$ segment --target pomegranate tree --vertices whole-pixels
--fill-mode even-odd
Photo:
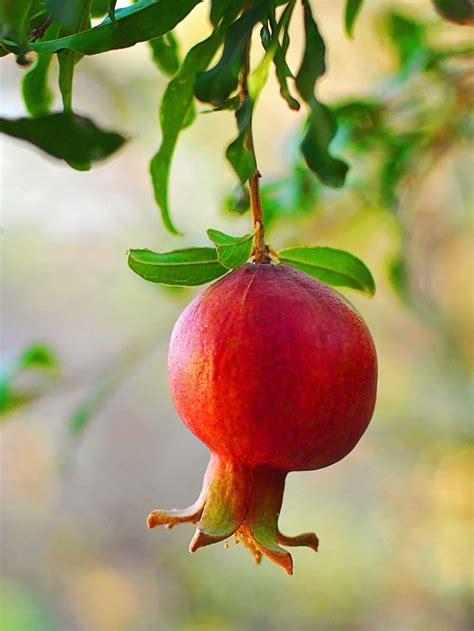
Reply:
[[[237,131],[225,154],[238,179],[237,211],[252,211],[252,233],[237,238],[212,229],[208,234],[215,247],[198,247],[164,253],[133,249],[129,253],[129,266],[146,280],[169,285],[194,286],[220,279],[189,305],[177,322],[172,337],[169,356],[170,385],[177,411],[190,430],[209,447],[211,458],[199,500],[186,511],[153,511],[147,520],[150,527],[188,522],[198,523],[190,551],[233,535],[248,546],[258,561],[264,554],[292,573],[291,555],[281,546],[306,545],[316,550],[319,542],[313,533],[290,537],[281,534],[277,524],[287,472],[318,469],[336,463],[353,449],[370,421],[375,405],[377,370],[374,345],[366,325],[352,305],[328,285],[349,287],[373,295],[375,287],[371,274],[359,259],[344,251],[323,247],[291,247],[277,253],[267,246],[252,128],[254,111],[273,65],[281,96],[292,111],[306,110],[295,173],[302,209],[311,210],[313,174],[319,179],[318,190],[343,187],[349,166],[332,152],[339,122],[342,128],[337,143],[340,150],[355,148],[354,156],[373,151],[369,166],[382,161],[380,197],[394,211],[395,187],[417,162],[428,163],[426,151],[439,152],[439,139],[459,134],[460,126],[451,118],[457,108],[466,121],[468,72],[452,72],[453,81],[445,83],[448,127],[429,124],[421,132],[419,121],[427,119],[411,106],[412,74],[431,73],[444,81],[450,74],[442,62],[472,54],[469,45],[434,50],[420,22],[389,10],[387,31],[397,54],[397,73],[387,85],[387,98],[354,99],[331,109],[320,98],[319,81],[326,71],[326,47],[309,0],[209,0],[208,34],[181,58],[174,30],[203,0],[137,0],[119,4],[114,0],[26,0],[0,3],[0,57],[15,56],[20,67],[27,68],[21,90],[29,116],[14,119],[0,117],[0,133],[26,141],[81,172],[118,151],[130,136],[101,128],[73,110],[74,69],[83,58],[148,42],[156,66],[170,78],[160,107],[161,143],[149,165],[153,191],[166,229],[179,235],[170,214],[168,196],[170,167],[179,134],[195,120],[196,104],[235,113]],[[473,24],[473,0],[431,0],[441,17],[458,24]],[[297,69],[289,67],[292,18],[301,15],[302,58]],[[364,0],[344,0],[344,28],[351,37]],[[55,97],[49,89],[49,68],[55,55],[63,111],[51,111]],[[92,405],[82,406],[72,426],[77,432],[109,388],[102,386]],[[258,28],[261,46],[258,64],[250,64],[250,51]],[[392,281],[404,280],[403,255],[392,264]],[[407,227],[400,222],[400,236],[406,239]],[[292,204],[283,179],[284,200]],[[4,403],[12,400],[8,384]],[[402,91],[405,81],[410,98]]]
[[[187,510],[153,511],[148,518],[148,526],[169,525],[188,521],[199,524],[190,545],[190,552],[233,535],[250,549],[258,562],[264,554],[292,574],[292,556],[280,546],[308,546],[317,551],[318,539],[313,533],[290,537],[280,533],[277,524],[286,476],[289,471],[314,470],[333,464],[348,454],[363,435],[373,413],[376,392],[377,366],[374,345],[366,325],[355,309],[340,295],[322,283],[287,265],[248,263],[213,284],[187,307],[176,323],[170,343],[168,368],[172,395],[179,415],[192,432],[210,448],[211,457],[199,499]]]

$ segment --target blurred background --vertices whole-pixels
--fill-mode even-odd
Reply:
[[[74,171],[18,141],[1,138],[2,281],[1,492],[1,631],[53,630],[331,630],[465,631],[472,628],[472,404],[469,394],[473,355],[472,202],[472,65],[462,51],[472,40],[472,29],[442,22],[427,0],[366,2],[352,42],[343,35],[341,0],[315,0],[313,7],[328,47],[329,70],[321,84],[321,97],[340,108],[342,124],[334,147],[353,167],[345,190],[322,189],[294,158],[303,117],[288,110],[272,77],[258,108],[255,133],[271,245],[309,244],[342,247],[361,257],[374,273],[379,291],[372,300],[344,291],[366,319],[376,342],[380,364],[378,405],[371,426],[353,453],[333,468],[289,475],[280,524],[284,532],[316,531],[321,540],[320,553],[294,548],[294,577],[266,561],[257,567],[243,546],[211,546],[192,556],[186,550],[193,531],[189,524],[170,530],[146,530],[146,516],[152,508],[185,507],[196,499],[208,458],[207,449],[183,427],[173,408],[167,386],[166,353],[173,322],[198,290],[167,289],[146,283],[126,267],[128,247],[148,247],[157,251],[204,244],[208,226],[237,234],[248,231],[249,220],[231,194],[236,182],[223,157],[223,148],[235,133],[232,113],[204,114],[181,136],[172,172],[171,197],[173,218],[185,237],[167,236],[152,197],[147,163],[159,145],[158,107],[166,82],[152,62],[146,45],[82,60],[76,71],[75,108],[105,126],[125,131],[130,141],[117,157],[88,173]],[[1,116],[24,115],[19,90],[22,71],[9,56],[1,61]],[[199,6],[177,33],[184,51],[208,31],[206,6]],[[297,68],[301,39],[295,23],[291,64]]]

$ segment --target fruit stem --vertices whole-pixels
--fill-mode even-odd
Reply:
[[[261,200],[259,182],[261,175],[256,165],[254,173],[250,177],[248,181],[249,189],[250,207],[254,232],[254,243],[252,253],[252,257],[255,263],[259,264],[264,263],[271,263],[269,251],[264,239],[264,223]],[[250,36],[246,46],[244,63],[241,78],[240,96],[241,104],[243,104],[249,99],[248,78],[250,70],[250,60],[251,38]],[[245,141],[246,148],[253,156],[257,165],[256,158],[253,135],[252,122],[252,117],[247,129]],[[250,1],[247,5],[246,10],[250,8],[252,3]]]

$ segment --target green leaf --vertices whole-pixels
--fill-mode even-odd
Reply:
[[[24,350],[19,356],[15,357],[8,361],[3,360],[0,370],[0,415],[10,410],[20,403],[24,403],[34,397],[35,393],[16,392],[13,387],[13,381],[15,377],[26,370],[39,370],[45,372],[49,372],[54,371],[57,367],[57,361],[53,352],[47,346],[35,344]]]
[[[160,112],[160,122],[162,137],[160,148],[150,162],[150,171],[154,192],[155,199],[160,209],[162,220],[167,230],[173,234],[180,234],[172,221],[170,214],[168,197],[169,177],[171,162],[180,132],[192,120],[194,89],[197,74],[207,68],[222,42],[223,32],[228,23],[232,21],[240,8],[238,3],[233,5],[218,28],[205,40],[195,45],[188,53],[178,73],[170,82],[167,87],[161,103]]]
[[[62,50],[58,52],[59,72],[59,77],[58,82],[62,98],[64,111],[67,112],[72,112],[72,96],[74,69],[76,64],[80,58],[75,52],[68,50]],[[82,32],[90,26],[90,12],[91,0],[81,0],[80,2],[64,3],[64,6],[71,4],[75,7],[75,13],[71,22],[61,30],[61,34],[65,34],[69,35]]]
[[[130,47],[141,41],[147,41],[163,35],[171,30],[189,14],[194,7],[203,0],[143,0],[131,6],[116,11],[116,25],[107,17],[100,25],[77,34],[47,41],[40,41],[29,45],[30,49],[40,52],[55,52],[65,49],[88,55],[96,54],[115,49]]]
[[[103,379],[95,389],[86,398],[73,413],[70,420],[70,430],[72,434],[77,435],[81,433],[92,418],[98,411],[107,398],[111,395],[120,382],[121,374],[112,374]]]
[[[279,43],[278,39],[281,29],[288,24],[295,1],[292,0],[286,8],[277,26],[273,32],[264,58],[250,76],[248,80],[248,95],[236,112],[236,116],[238,131],[238,137],[227,147],[226,156],[242,183],[246,182],[256,170],[256,163],[254,154],[247,145],[247,138],[252,122],[253,110],[268,77],[270,66],[277,51]]]
[[[405,259],[402,252],[389,262],[388,271],[388,275],[392,286],[399,298],[406,306],[410,306],[414,303],[410,293],[410,273]]]
[[[167,34],[149,41],[149,45],[152,51],[153,59],[158,68],[167,75],[171,76],[175,75],[179,68],[180,64],[178,49],[178,44],[176,39],[172,32],[167,33]]]
[[[221,37],[219,32],[215,31],[207,39],[193,47],[187,55],[177,75],[168,85],[162,100],[160,110],[160,122],[162,133],[162,140],[159,150],[151,160],[150,169],[155,199],[160,209],[163,222],[168,231],[174,234],[180,234],[171,219],[168,199],[169,173],[172,159],[180,131],[184,128],[193,102],[193,93],[196,74],[208,65],[220,44]]]
[[[217,64],[209,70],[198,75],[196,79],[195,90],[195,95],[200,101],[209,103],[218,106],[226,100],[238,86],[239,77],[245,62],[246,51],[253,29],[257,22],[261,20],[271,5],[271,0],[259,0],[226,30],[223,53]]]
[[[309,105],[310,111],[306,124],[305,133],[301,146],[301,152],[308,166],[319,178],[324,184],[334,187],[339,187],[343,186],[348,168],[346,163],[332,156],[329,149],[337,130],[337,123],[329,108],[320,102],[316,97],[314,93],[316,81],[324,74],[326,69],[325,58],[325,45],[312,14],[308,0],[304,0],[305,47],[302,62],[295,81],[298,91],[305,102]]]
[[[0,3],[0,34],[3,30],[3,36],[7,35],[12,39],[16,49],[17,60],[20,65],[28,65],[28,61],[25,56],[28,38],[30,33],[30,18],[34,8],[34,0],[2,0]]]
[[[104,16],[108,13],[109,7],[109,0],[92,0],[91,7],[91,16],[96,18]]]
[[[300,147],[303,156],[308,166],[319,178],[325,184],[332,187],[338,188],[344,185],[348,167],[345,162],[332,156],[329,150],[331,142],[335,136],[337,129],[336,119],[328,107],[314,99],[311,106],[311,111],[307,120],[304,137]]]
[[[235,0],[211,0],[210,20],[213,26],[217,27],[219,23],[224,16],[228,12]]]
[[[363,4],[363,0],[346,0],[344,18],[344,24],[346,33],[349,37],[353,37],[353,30],[355,22],[358,16]]]
[[[413,63],[422,63],[426,51],[425,28],[421,23],[400,13],[390,12],[388,15],[388,33],[399,58],[400,67],[405,68]]]
[[[65,27],[73,29],[79,20],[83,4],[81,0],[45,0],[46,6],[55,21]]]
[[[362,292],[370,296],[374,296],[375,290],[374,280],[369,270],[361,260],[346,251],[327,247],[293,247],[282,250],[278,254],[281,263],[288,264],[308,274],[329,285],[348,287]]]
[[[242,266],[249,259],[252,249],[253,234],[247,234],[240,237],[235,237],[214,229],[208,229],[207,234],[210,240],[216,245],[218,260],[223,266],[229,269],[235,269]]]
[[[228,147],[225,155],[242,183],[246,182],[256,170],[256,163],[254,154],[250,151],[246,145],[246,136],[252,119],[253,105],[248,97],[242,104],[236,113],[236,117],[238,129],[238,136]]]
[[[278,41],[278,46],[274,57],[274,61],[277,79],[280,87],[280,93],[291,109],[297,111],[300,109],[300,104],[297,99],[291,95],[288,85],[288,79],[293,78],[293,74],[290,69],[286,61],[286,55],[290,43],[290,39],[287,25],[284,31],[282,45]],[[277,28],[274,12],[272,12],[270,19],[273,33]]]
[[[34,117],[40,116],[49,113],[54,97],[48,85],[48,76],[52,54],[46,53],[38,53],[34,64],[24,75],[22,83],[22,94],[25,105],[29,113]],[[53,24],[46,29],[45,35],[53,36],[57,35],[60,29],[59,24]]]
[[[117,133],[100,129],[89,119],[70,113],[56,113],[34,118],[28,118],[10,119],[0,118],[0,131],[10,136],[27,141],[53,156],[70,162],[83,163],[102,160],[110,156],[124,144],[125,138]]]
[[[317,79],[324,75],[326,70],[325,57],[325,45],[315,21],[313,18],[310,6],[308,1],[304,0],[304,15],[305,47],[301,64],[295,80],[296,86],[300,94],[305,101],[309,104],[314,98],[314,92]]]
[[[29,113],[34,117],[45,115],[49,112],[53,101],[53,95],[48,85],[48,76],[52,54],[39,54],[36,59],[35,63],[25,74],[22,81],[22,94],[25,105]]]
[[[156,253],[146,249],[134,249],[129,251],[128,264],[133,271],[146,280],[153,282],[167,285],[190,286],[200,285],[211,281],[225,274],[228,270],[218,262],[216,250],[212,248],[198,247],[163,253]]]

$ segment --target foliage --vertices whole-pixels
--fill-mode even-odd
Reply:
[[[411,221],[400,212],[399,200],[408,179],[423,178],[435,161],[453,144],[470,133],[469,116],[472,98],[468,70],[462,65],[473,52],[471,45],[443,46],[433,44],[432,28],[408,15],[386,10],[380,26],[382,40],[391,50],[395,69],[371,94],[329,105],[321,101],[319,85],[326,72],[326,45],[318,24],[317,3],[291,0],[209,0],[210,31],[207,37],[191,46],[182,59],[174,30],[202,0],[140,0],[118,10],[110,0],[3,0],[0,4],[0,56],[14,55],[24,70],[22,93],[29,117],[0,120],[0,131],[25,141],[78,170],[90,169],[97,161],[109,158],[125,144],[127,134],[103,129],[94,122],[73,112],[74,71],[83,57],[148,42],[155,64],[170,79],[160,106],[161,143],[150,163],[151,182],[164,225],[171,233],[180,234],[171,217],[168,194],[173,155],[181,132],[194,122],[198,103],[207,103],[216,111],[227,110],[236,118],[237,133],[224,152],[237,177],[236,192],[225,201],[228,210],[242,215],[250,208],[249,181],[258,174],[254,149],[250,141],[254,111],[273,65],[283,102],[293,111],[306,108],[306,121],[285,174],[275,180],[262,179],[261,195],[266,231],[318,210],[334,197],[332,189],[346,187],[337,194],[388,213],[399,227],[400,246],[389,266],[389,278],[404,303],[414,306],[407,249]],[[235,237],[210,228],[208,235],[213,247],[187,248],[159,254],[146,249],[131,249],[128,254],[129,268],[148,281],[173,286],[193,286],[212,281],[252,259],[255,232]],[[356,289],[373,296],[375,283],[363,261],[346,252],[320,246],[285,248],[278,253],[270,249],[274,261],[293,265],[329,284]],[[299,19],[305,36],[299,68],[289,68],[290,23]],[[95,408],[113,388],[107,380],[85,403],[71,425],[81,428]],[[364,0],[346,0],[341,23],[350,37],[355,32]],[[458,15],[447,14],[447,2],[435,0],[436,9],[445,17],[465,24],[473,21],[465,0],[454,3]],[[62,97],[63,112],[51,111],[54,103],[50,71],[56,57],[59,63],[58,86]],[[249,52],[252,35],[259,28],[262,60],[250,73]],[[4,372],[2,396],[14,400],[11,382],[16,371]]]
[[[35,344],[28,347],[19,354],[8,358],[4,358],[0,367],[0,416],[22,405],[31,401],[43,393],[45,384],[50,377],[54,375],[57,370],[57,360],[53,353],[47,346]],[[36,377],[41,374],[43,384],[31,386],[27,388],[17,386],[18,379],[28,373],[37,373]]]
[[[296,4],[295,0],[257,0],[253,2],[212,0],[210,6],[211,34],[192,48],[181,64],[173,28],[188,16],[200,0],[140,0],[125,8],[115,9],[116,2],[81,0],[23,0],[17,3],[5,0],[0,9],[0,43],[4,54],[15,54],[19,63],[26,66],[32,51],[37,55],[35,64],[24,77],[23,94],[31,119],[1,120],[0,131],[28,141],[77,169],[89,169],[93,161],[109,157],[126,141],[124,135],[103,131],[91,121],[72,113],[73,70],[84,55],[94,55],[148,41],[157,66],[172,78],[164,95],[160,115],[162,142],[150,165],[153,186],[164,224],[171,233],[179,233],[171,218],[168,200],[169,173],[176,142],[181,131],[194,120],[194,100],[212,104],[215,108],[236,110],[238,135],[228,148],[226,154],[242,185],[251,179],[257,168],[252,144],[249,140],[256,101],[267,80],[270,65],[274,64],[282,96],[291,109],[298,110],[301,104],[292,93],[290,82],[309,111],[300,150],[307,167],[325,186],[340,187],[345,183],[348,165],[332,155],[330,148],[335,138],[345,132],[347,141],[358,132],[358,144],[383,144],[391,154],[391,167],[381,174],[385,197],[390,198],[407,162],[421,140],[417,131],[407,132],[399,143],[381,123],[380,103],[352,102],[331,110],[315,93],[318,81],[326,72],[326,48],[308,0],[302,0],[305,45],[299,69],[294,75],[285,58],[290,45],[289,27]],[[423,69],[436,67],[436,57],[426,44],[422,26],[403,16],[392,14],[389,21],[389,33],[397,49],[402,76],[414,65]],[[261,23],[261,42],[265,52],[263,60],[248,79],[248,91],[239,94],[239,82],[248,72],[250,42],[253,30]],[[52,55],[57,55],[59,63],[59,86],[63,100],[64,113],[50,113],[52,98],[47,78]],[[343,26],[350,37],[363,4],[362,0],[346,0]],[[131,268],[149,278],[150,266],[142,261],[152,255],[141,253],[139,263],[134,254],[129,259]],[[174,271],[176,255],[181,264],[189,251],[189,265],[196,265],[194,250],[186,250],[169,254]],[[192,277],[192,285],[200,278],[215,277],[218,263],[206,262],[198,265],[213,265],[214,272]],[[357,129],[358,121],[372,119],[368,129]],[[99,24],[92,26],[91,17],[104,17]],[[209,65],[221,48],[219,59],[211,69]],[[161,274],[152,273],[154,282],[160,282]],[[229,242],[225,246],[228,253],[235,245]],[[159,269],[163,269],[163,258],[160,254]],[[180,283],[188,277],[179,273]],[[339,265],[336,257],[331,264]],[[175,279],[173,270],[168,277]]]

